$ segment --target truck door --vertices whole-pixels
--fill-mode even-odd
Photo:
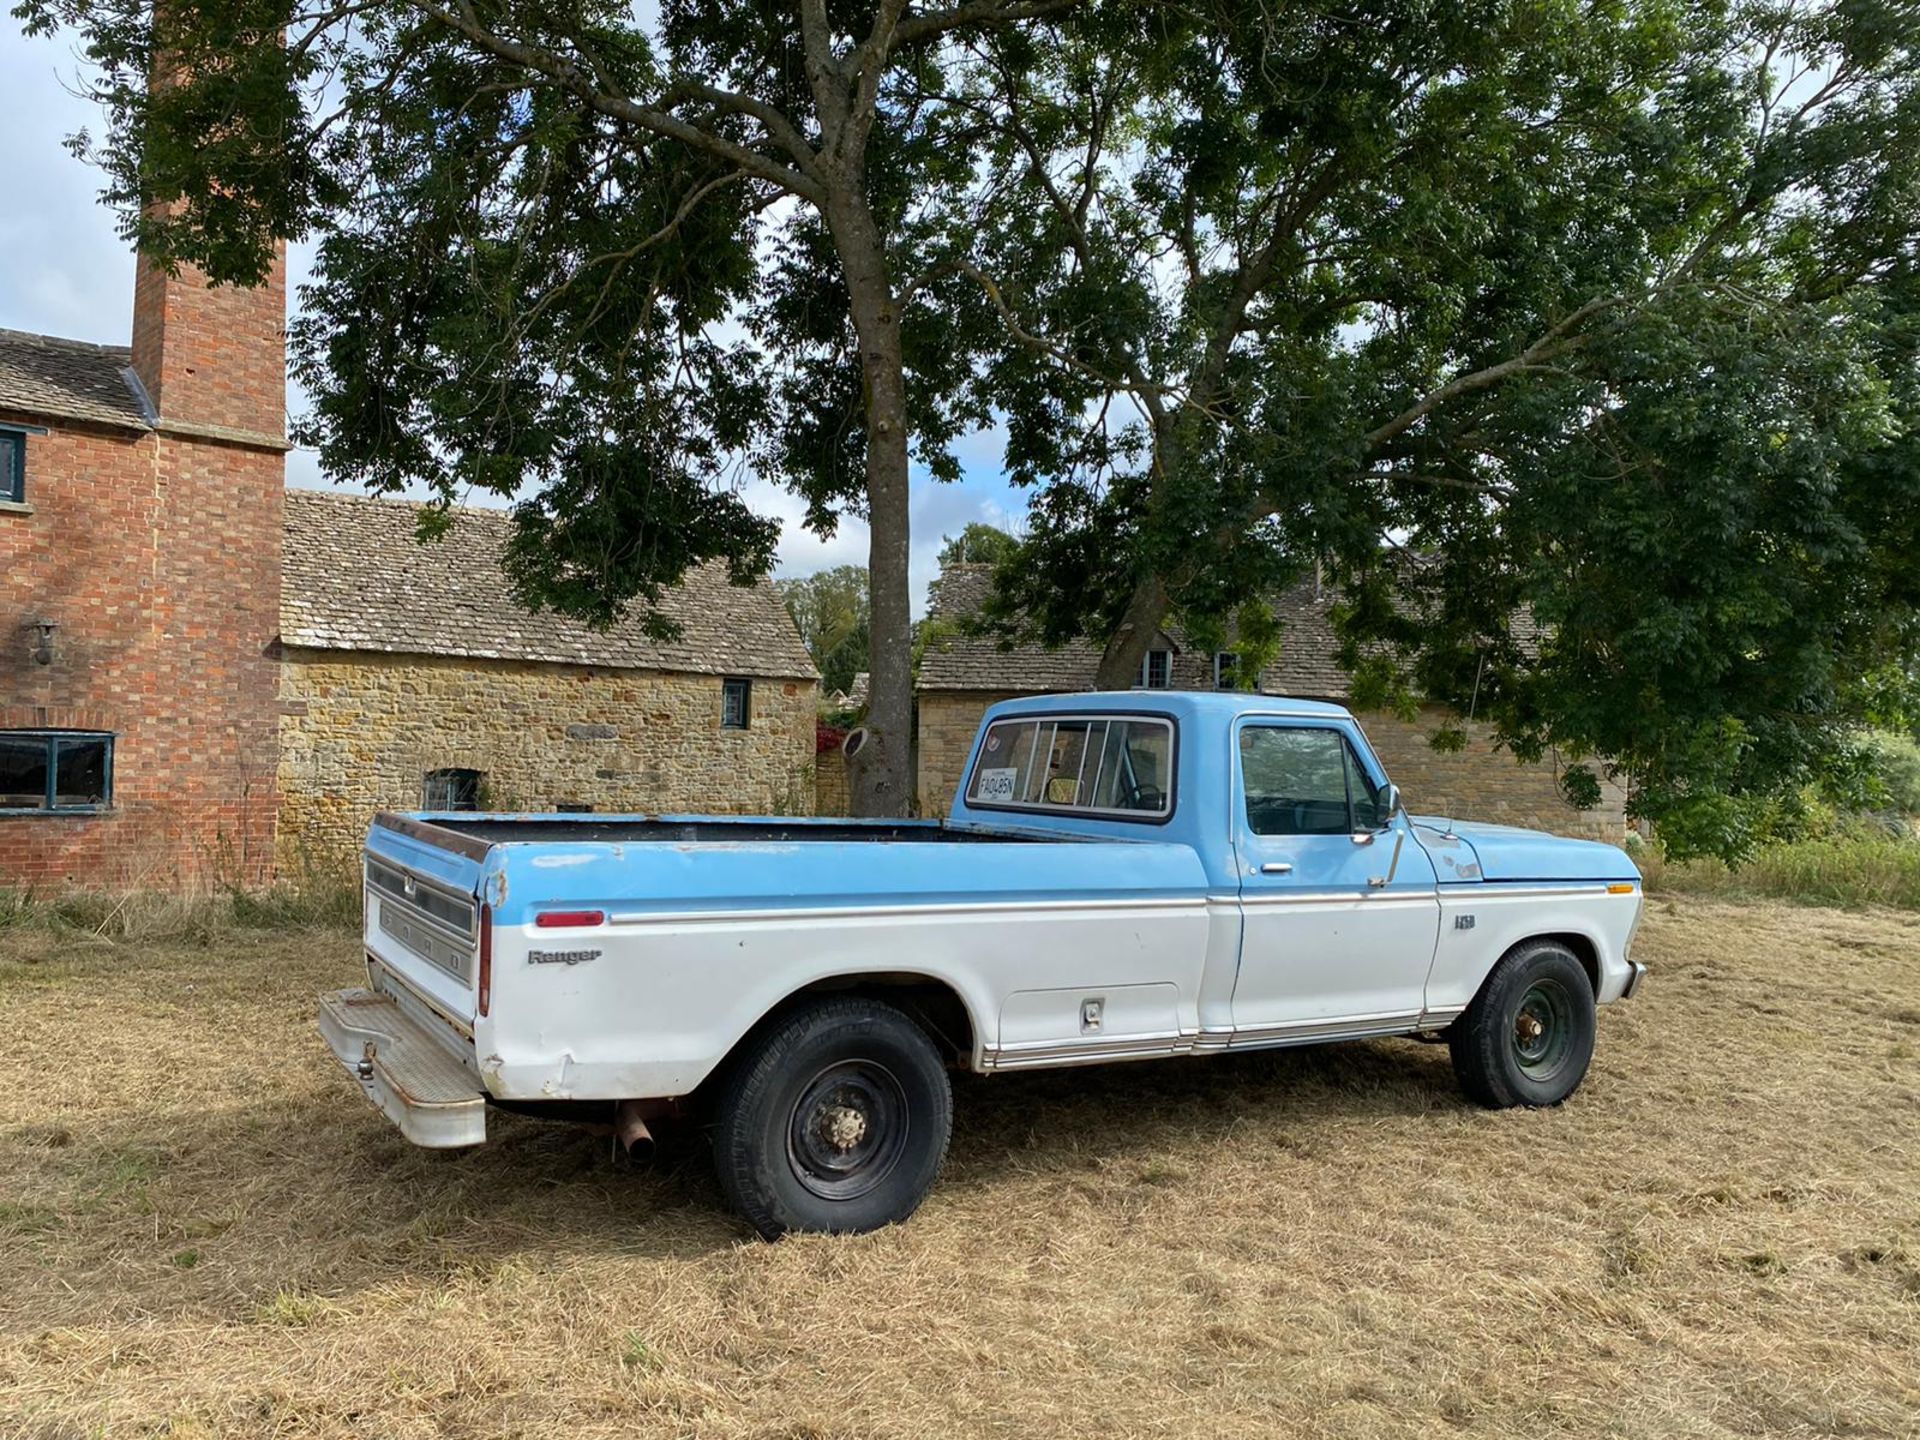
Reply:
[[[1239,722],[1233,768],[1232,819],[1243,915],[1243,943],[1232,1003],[1235,1044],[1405,1029],[1422,1010],[1424,986],[1437,942],[1439,919],[1435,869],[1408,831],[1406,817],[1384,815],[1385,777],[1371,772],[1338,721],[1268,720],[1255,716]]]

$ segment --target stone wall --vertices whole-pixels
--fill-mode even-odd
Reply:
[[[985,710],[991,705],[1017,696],[1018,692],[928,691],[918,697],[916,792],[918,814],[938,818],[947,815]]]
[[[721,677],[524,662],[287,649],[281,669],[280,845],[282,873],[354,863],[371,816],[381,809],[419,809],[426,772],[449,767],[481,771],[486,808],[552,810],[580,805],[605,812],[805,813],[811,811],[816,682],[754,678],[749,729],[721,729]]]
[[[1602,806],[1579,812],[1565,802],[1558,789],[1559,762],[1553,755],[1535,765],[1522,765],[1508,753],[1494,749],[1486,726],[1467,724],[1468,744],[1459,752],[1435,751],[1427,739],[1448,717],[1441,707],[1429,707],[1411,724],[1386,714],[1362,714],[1361,724],[1380,759],[1413,811],[1536,828],[1556,833],[1620,840],[1625,832],[1623,787],[1604,783]],[[1011,693],[923,692],[919,699],[918,795],[921,814],[942,815],[950,806],[981,718],[990,705],[1015,696]]]
[[[1362,728],[1391,778],[1400,786],[1406,804],[1415,813],[1522,826],[1556,833],[1621,842],[1626,832],[1624,786],[1602,780],[1602,804],[1588,811],[1576,810],[1561,797],[1558,780],[1565,763],[1551,752],[1537,764],[1521,764],[1509,752],[1494,749],[1489,726],[1456,720],[1468,736],[1465,749],[1449,752],[1434,749],[1427,738],[1449,720],[1449,712],[1438,706],[1426,708],[1412,724],[1383,713],[1360,714]]]

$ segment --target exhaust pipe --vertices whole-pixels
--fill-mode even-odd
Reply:
[[[643,1163],[652,1160],[656,1148],[654,1139],[642,1114],[642,1102],[629,1099],[620,1101],[616,1109],[614,1130],[616,1137],[631,1160]]]

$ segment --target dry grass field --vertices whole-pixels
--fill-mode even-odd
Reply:
[[[1404,1042],[962,1082],[950,1167],[913,1223],[873,1237],[758,1243],[725,1214],[698,1154],[649,1172],[613,1160],[607,1139],[508,1116],[482,1151],[432,1155],[405,1146],[336,1068],[310,1027],[313,992],[355,979],[354,941],[330,930],[107,946],[24,928],[0,939],[0,1436],[739,1436],[1699,1436],[1920,1434],[1920,915],[1656,899],[1637,952],[1655,968],[1643,999],[1603,1012],[1599,1056],[1586,1088],[1559,1112],[1485,1114],[1457,1098],[1444,1049]]]

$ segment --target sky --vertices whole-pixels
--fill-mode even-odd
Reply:
[[[0,207],[0,327],[122,346],[130,337],[134,269],[131,250],[117,235],[116,217],[98,199],[102,176],[66,151],[63,141],[78,130],[103,131],[103,116],[77,91],[84,71],[71,38],[25,39],[12,19],[0,14],[0,173],[8,176],[8,204]],[[914,614],[922,615],[941,539],[976,520],[1012,529],[1026,509],[1023,495],[1003,480],[998,434],[984,432],[964,438],[956,448],[965,474],[958,484],[941,484],[915,468],[912,505]],[[847,519],[832,538],[823,541],[801,528],[802,502],[772,482],[749,478],[742,490],[757,512],[780,518],[783,528],[776,575],[804,575],[828,566],[867,561],[867,530],[859,519]],[[288,484],[306,487],[326,486],[313,454],[296,451],[288,457]],[[311,247],[293,246],[288,254],[291,286],[295,293],[310,271]],[[289,390],[289,407],[297,412],[305,402],[297,390]]]

